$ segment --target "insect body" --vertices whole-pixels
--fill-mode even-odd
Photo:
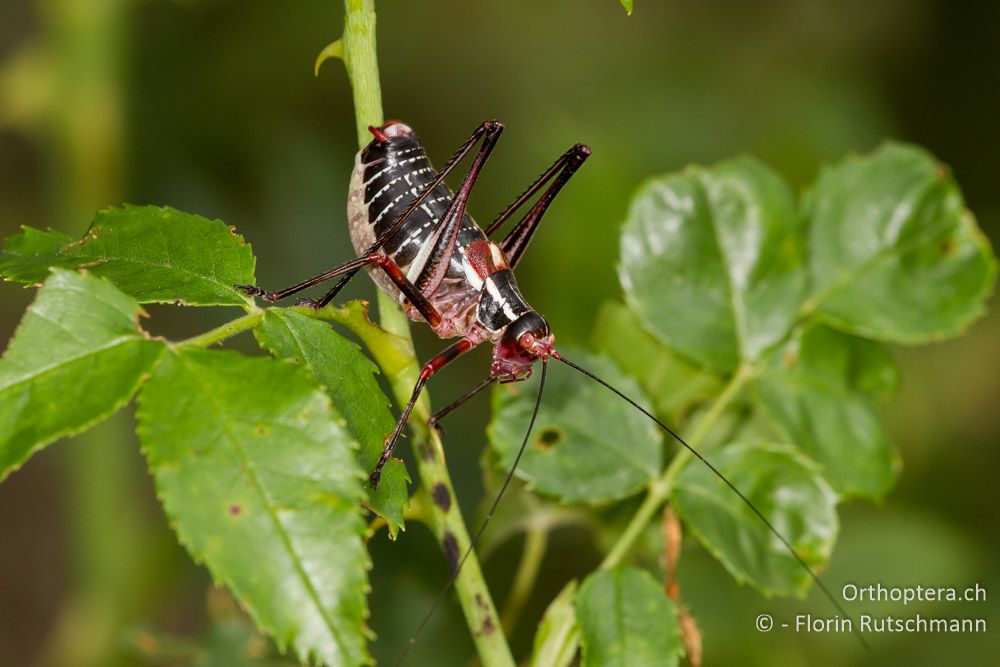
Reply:
[[[410,127],[398,121],[370,128],[374,138],[358,155],[349,190],[348,215],[352,241],[360,257],[280,292],[269,292],[253,286],[239,286],[246,292],[273,302],[340,275],[341,279],[321,300],[299,302],[322,308],[363,267],[368,267],[378,285],[398,300],[412,320],[426,322],[441,338],[461,338],[424,365],[412,394],[370,477],[376,485],[426,381],[442,367],[486,340],[494,345],[489,378],[464,396],[432,417],[432,424],[493,381],[508,382],[527,379],[536,360],[557,356],[547,321],[524,300],[512,273],[553,198],[590,154],[588,147],[577,144],[563,155],[483,231],[465,211],[469,194],[504,127],[497,121],[484,121],[439,173],[434,171],[422,146]],[[481,144],[459,189],[454,194],[442,181],[481,139]],[[500,243],[487,237],[539,192],[543,193]]]
[[[500,244],[490,241],[467,212],[455,213],[456,229],[454,242],[441,237],[448,231],[442,223],[456,198],[443,182],[432,189],[419,207],[381,243],[382,252],[424,295],[439,317],[428,320],[417,306],[410,302],[387,272],[376,270],[371,272],[378,286],[398,299],[412,320],[428,323],[441,338],[461,337],[473,346],[484,341],[499,343],[511,325],[524,318],[520,329],[530,324],[545,339],[548,325],[527,303],[519,290],[506,254]],[[395,221],[394,213],[402,213],[437,177],[422,147],[410,128],[394,121],[379,129],[376,139],[358,154],[349,192],[348,213],[352,241],[359,254],[365,252]],[[492,373],[498,379],[520,380],[529,373],[531,366],[509,356],[511,349],[497,344]],[[443,245],[444,252],[434,252]]]

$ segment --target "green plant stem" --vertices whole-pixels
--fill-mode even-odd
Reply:
[[[59,499],[64,504],[60,520],[68,534],[59,568],[68,587],[60,601],[59,612],[33,664],[37,667],[64,665],[113,667],[124,663],[117,650],[121,623],[142,614],[139,610],[158,594],[149,574],[157,569],[149,566],[159,534],[132,501],[145,486],[138,484],[140,470],[129,419],[118,414],[96,428],[75,438],[72,444],[53,453],[61,465],[61,478],[56,483]],[[39,66],[31,80],[40,99],[36,117],[22,119],[40,132],[41,144],[47,148],[48,189],[47,222],[60,229],[80,232],[97,210],[123,198],[124,160],[123,66],[126,62],[129,3],[125,0],[53,0],[36,4],[39,39],[35,57]]]
[[[647,495],[625,530],[608,553],[600,567],[604,569],[610,569],[618,566],[653,517],[668,499],[678,474],[694,454],[688,449],[683,447],[675,456],[662,475],[651,482]],[[692,448],[697,449],[753,374],[752,367],[743,364],[734,374],[690,436],[686,440]]]
[[[183,346],[206,347],[222,341],[242,332],[258,326],[264,315],[264,311],[255,307],[247,314],[204,333],[176,343],[177,347]]]
[[[501,620],[504,631],[509,634],[514,628],[526,603],[531,597],[548,544],[548,527],[533,527],[526,531],[521,557],[509,595],[504,605]]]
[[[436,432],[427,429],[425,425],[430,413],[429,399],[418,401],[411,420],[417,426],[413,441],[421,482],[420,500],[427,509],[428,524],[449,557],[459,559],[469,549],[470,539],[455,498],[454,490],[445,463],[442,444]],[[375,43],[375,13],[373,0],[345,0],[346,16],[343,43],[344,60],[353,90],[359,146],[364,146],[368,140],[367,126],[380,123],[383,118]],[[500,626],[496,610],[486,585],[475,553],[470,553],[455,581],[457,594],[482,663],[486,667],[513,667],[514,661]],[[381,326],[404,342],[410,353],[407,366],[388,376],[398,402],[402,404],[408,400],[419,373],[407,319],[389,295],[379,292],[378,301]],[[433,497],[443,496],[442,487],[451,501],[445,509],[429,499],[434,488],[438,491]],[[450,562],[453,568],[457,560]]]

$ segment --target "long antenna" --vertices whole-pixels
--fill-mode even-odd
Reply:
[[[770,531],[785,547],[808,574],[839,613],[849,620],[850,616],[814,571],[795,550],[789,542],[751,501],[724,475],[716,467],[672,429],[634,400],[601,378],[553,350],[551,356],[607,388],[653,421],[674,438],[710,469],[722,481],[750,508]],[[870,646],[862,634],[856,623],[851,623],[852,631],[865,648],[870,650]]]
[[[398,667],[404,660],[440,604],[453,587],[462,568],[467,559],[477,545],[513,478],[516,469],[522,457],[534,426],[540,407],[547,371],[547,359],[542,359],[542,366],[540,382],[532,414],[520,448],[488,512],[461,559],[444,586],[424,616],[394,664]]]

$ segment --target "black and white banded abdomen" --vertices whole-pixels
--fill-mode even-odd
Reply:
[[[437,175],[423,149],[415,137],[398,137],[389,142],[372,142],[358,154],[351,180],[348,197],[348,220],[352,243],[359,256],[367,252],[381,234],[387,230]],[[396,231],[387,238],[378,251],[389,256],[411,280],[416,280],[432,249],[431,237],[438,222],[445,215],[454,195],[445,184],[439,184]],[[462,260],[465,246],[472,242],[485,239],[485,235],[469,215],[464,214],[455,253],[446,273],[442,288],[464,282],[465,270]],[[379,288],[401,300],[401,293],[385,274],[376,269],[370,271]]]

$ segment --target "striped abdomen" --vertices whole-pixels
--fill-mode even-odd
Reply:
[[[350,188],[348,208],[352,242],[358,254],[365,253],[376,240],[435,178],[436,174],[423,148],[415,137],[396,137],[387,142],[372,142],[358,154]],[[408,219],[381,245],[381,252],[391,257],[411,280],[415,280],[423,266],[431,249],[430,237],[437,223],[445,215],[454,194],[443,183],[430,193]],[[462,258],[464,247],[477,240],[484,240],[485,236],[469,215],[464,214],[455,253],[445,276],[445,285],[464,278]],[[399,291],[380,271],[371,273],[381,288],[399,298]]]

